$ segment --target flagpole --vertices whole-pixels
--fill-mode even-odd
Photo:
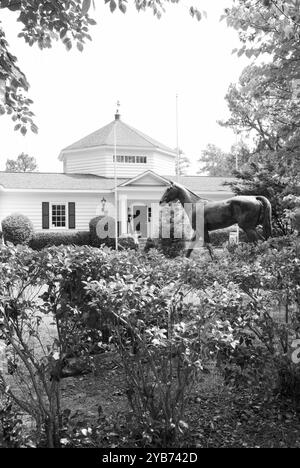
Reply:
[[[237,172],[238,170],[238,147],[237,149],[238,141],[238,135],[236,132],[236,149],[235,162],[235,166]],[[236,228],[237,238],[237,243],[239,243],[239,227],[238,223]]]
[[[119,100],[117,103],[117,109],[115,117],[114,128],[114,182],[115,204],[115,248],[117,252],[118,250],[118,196],[117,175],[117,133],[116,129],[117,121],[119,118],[118,108],[119,106]]]
[[[179,182],[179,139],[178,120],[178,94],[176,94],[176,148],[177,152],[176,161],[177,182]]]

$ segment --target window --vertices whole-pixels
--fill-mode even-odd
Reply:
[[[136,156],[136,161],[137,163],[141,163],[143,164],[147,163],[147,157],[143,156]]]
[[[51,207],[51,227],[54,228],[66,228],[66,204],[52,204]]]
[[[147,162],[147,157],[145,156],[129,156],[117,155],[117,163],[129,163],[142,164],[146,164]],[[115,161],[115,156],[113,156],[113,161]]]

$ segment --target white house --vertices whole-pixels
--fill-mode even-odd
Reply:
[[[0,172],[0,221],[8,215],[14,213],[22,213],[30,218],[36,231],[48,230],[53,231],[69,230],[84,231],[88,230],[90,220],[97,215],[115,216],[115,198],[114,155],[116,150],[118,217],[118,233],[123,235],[138,230],[143,238],[153,235],[152,219],[159,200],[169,183],[176,180],[175,170],[176,152],[123,122],[116,113],[115,120],[102,128],[74,143],[61,151],[59,159],[63,164],[63,173],[16,173]],[[211,200],[225,199],[233,195],[228,188],[223,186],[225,179],[220,177],[192,176],[180,176],[180,183],[202,197]]]

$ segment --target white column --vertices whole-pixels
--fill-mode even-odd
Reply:
[[[159,237],[160,214],[160,211],[159,202],[154,202],[152,203],[151,204],[151,210],[152,208],[151,218],[150,235],[152,238]]]
[[[123,235],[124,235],[128,234],[127,229],[128,210],[127,195],[119,195],[119,213],[121,226],[121,230],[120,234]]]

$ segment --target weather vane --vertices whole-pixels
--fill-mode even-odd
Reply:
[[[116,104],[117,105],[116,114],[119,114],[120,105],[120,101],[118,100]]]

